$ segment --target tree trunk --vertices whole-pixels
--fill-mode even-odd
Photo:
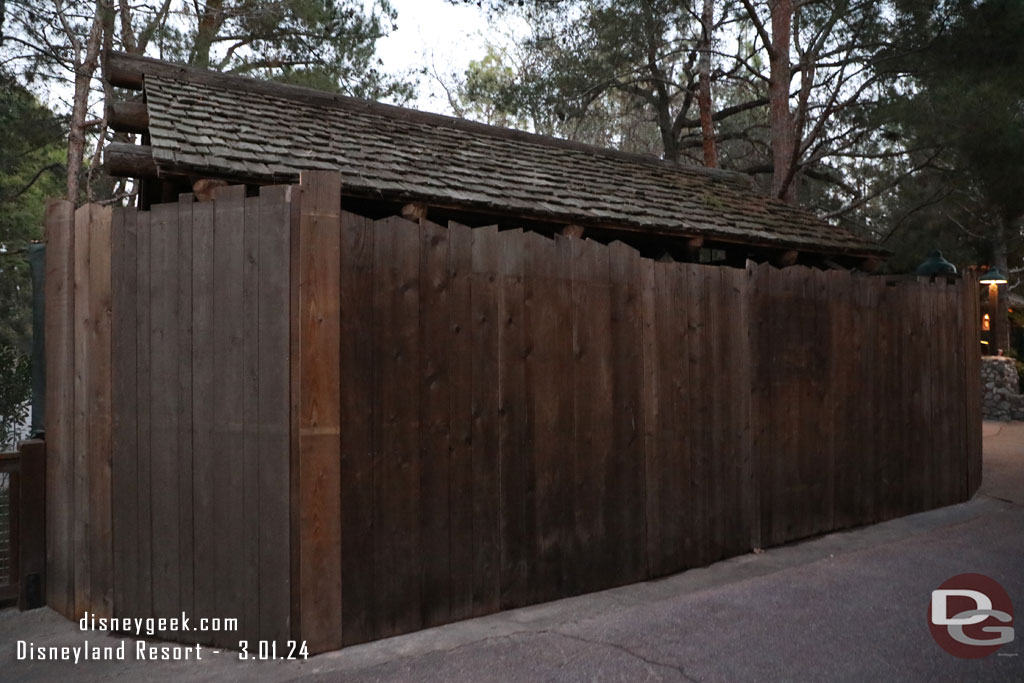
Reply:
[[[79,180],[85,147],[85,125],[88,112],[88,100],[91,82],[98,66],[103,29],[108,11],[112,9],[108,0],[97,0],[93,19],[84,49],[78,44],[74,58],[75,70],[73,104],[69,129],[67,165],[67,200],[77,203],[79,191]],[[69,41],[75,46],[76,36],[68,35]]]
[[[700,54],[698,104],[702,134],[704,164],[708,167],[718,167],[716,143],[712,114],[711,77],[712,47],[712,34],[714,22],[714,0],[703,0],[701,50]]]
[[[773,159],[773,173],[772,194],[787,202],[797,203],[796,184],[791,169],[795,161],[796,139],[789,102],[792,73],[790,61],[791,36],[793,13],[793,0],[772,0],[770,6],[771,14],[772,44],[769,53],[770,76],[769,85],[771,143]]]
[[[219,32],[224,21],[223,0],[209,0],[205,5],[203,11],[198,20],[191,65],[200,68],[210,68],[210,53],[213,42]]]

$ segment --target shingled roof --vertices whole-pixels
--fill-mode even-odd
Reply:
[[[877,255],[885,251],[805,211],[754,191],[745,176],[659,160],[308,89],[195,70],[137,57],[113,55],[113,84],[143,86],[151,154],[159,175],[200,175],[258,182],[294,182],[303,169],[339,170],[346,194],[398,201],[421,201],[436,205],[540,220],[709,238],[755,245],[854,255]]]

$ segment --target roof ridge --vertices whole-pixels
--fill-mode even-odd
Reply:
[[[131,54],[116,52],[108,55],[108,80],[112,85],[140,89],[146,76],[189,82],[195,82],[292,100],[303,99],[317,105],[359,110],[389,118],[465,131],[501,139],[590,154],[717,179],[739,185],[748,190],[752,189],[750,177],[740,172],[680,163],[647,154],[624,151],[506,127],[490,125],[475,121],[321,90],[310,87],[265,80],[234,74],[228,74]]]

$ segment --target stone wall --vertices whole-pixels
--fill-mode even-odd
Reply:
[[[984,419],[1005,421],[1016,420],[1024,420],[1024,397],[1019,390],[1018,375],[1012,358],[987,356],[982,358],[982,410]]]

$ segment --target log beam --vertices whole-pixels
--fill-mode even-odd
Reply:
[[[428,211],[428,207],[426,203],[420,202],[413,202],[407,204],[402,207],[401,212],[402,217],[408,220],[415,222],[426,219]]]
[[[704,244],[704,239],[701,235],[687,240],[685,247],[686,259],[690,262],[699,262],[700,251]]]
[[[108,124],[114,131],[133,133],[143,133],[148,129],[149,123],[148,111],[145,103],[138,101],[121,101],[108,103],[106,113]]]
[[[865,259],[859,264],[859,268],[864,272],[871,273],[878,269],[881,264],[881,260],[874,257],[870,257]]]
[[[572,238],[582,238],[586,229],[582,226],[577,224],[567,224],[561,231],[561,235]]]
[[[108,57],[106,65],[106,79],[112,86],[136,90],[141,90],[143,86],[143,74],[140,62],[124,59],[120,53],[111,53]]]
[[[113,142],[108,144],[104,150],[104,167],[107,173],[115,177],[127,177],[143,179],[156,178],[158,174],[156,164],[153,159],[151,146]]]
[[[772,258],[772,264],[780,268],[788,267],[794,265],[797,261],[799,254],[799,250],[788,250]]]

